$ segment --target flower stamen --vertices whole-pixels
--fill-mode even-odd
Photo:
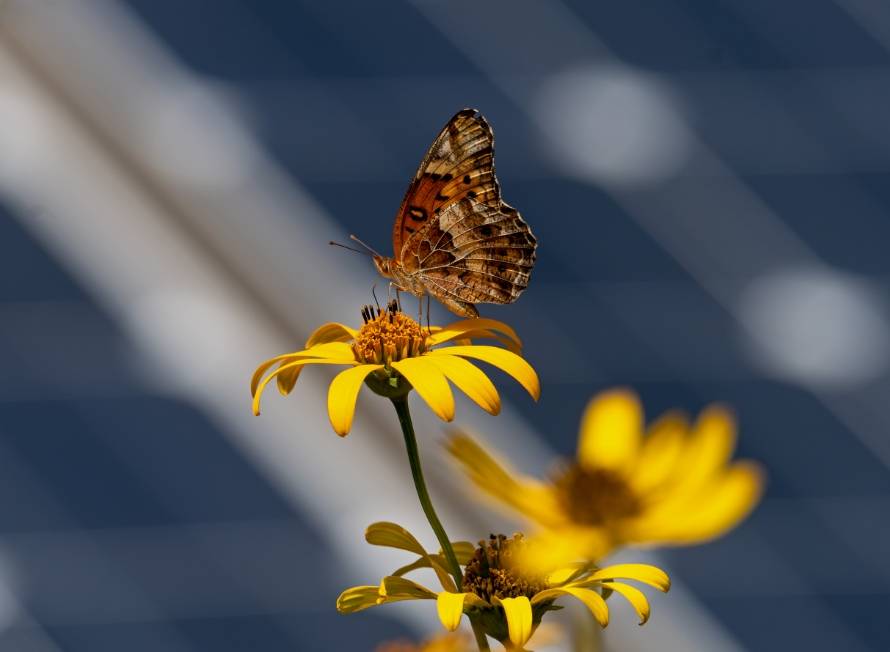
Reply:
[[[385,309],[363,306],[361,313],[364,323],[354,339],[352,350],[357,360],[367,364],[383,364],[387,365],[405,358],[419,356],[426,352],[426,335],[418,322],[401,312],[396,301],[391,301]]]
[[[504,535],[490,535],[489,541],[481,540],[472,559],[466,564],[461,590],[473,593],[487,602],[491,603],[495,597],[500,599],[524,596],[530,598],[547,588],[546,577],[530,574],[521,567],[520,557],[526,552],[527,544],[522,535],[518,533],[509,538]]]

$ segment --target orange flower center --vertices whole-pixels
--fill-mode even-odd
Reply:
[[[361,310],[364,322],[355,339],[352,348],[357,360],[365,363],[378,364],[386,364],[406,358],[418,356],[426,351],[426,338],[421,327],[417,322],[400,311],[396,302],[392,300],[385,310],[366,306]]]
[[[473,557],[467,562],[462,583],[462,591],[471,592],[490,603],[493,597],[508,598],[523,596],[531,598],[537,593],[547,588],[546,578],[542,576],[533,576],[521,571],[519,559],[526,545],[522,534],[514,534],[512,538],[492,534],[488,541],[482,540]]]
[[[566,511],[574,521],[590,525],[605,525],[621,519],[639,514],[642,508],[641,502],[623,478],[614,472],[603,469],[587,470],[576,464],[568,467],[557,476],[554,481],[560,501]]]

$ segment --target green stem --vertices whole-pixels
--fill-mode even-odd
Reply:
[[[418,497],[426,517],[438,540],[447,562],[451,574],[454,579],[457,590],[460,590],[462,579],[461,569],[448,537],[435,511],[428,492],[424,478],[415,434],[406,396],[391,398],[397,413],[404,437],[413,479]],[[484,631],[479,623],[472,616],[470,620],[480,652],[490,652],[490,648]]]
[[[470,618],[477,645],[480,651],[481,652],[490,652],[490,648],[484,631],[479,623],[475,619]]]
[[[406,396],[391,399],[395,407],[403,433],[412,474],[417,494],[426,517],[438,540],[447,562],[449,571],[453,577],[458,590],[460,590],[462,579],[462,573],[449,539],[435,511],[426,486],[421,465],[416,438]]]

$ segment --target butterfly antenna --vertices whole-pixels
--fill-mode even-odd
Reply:
[[[354,234],[350,234],[350,239],[358,243],[363,246],[366,250],[379,257],[384,258],[381,254],[358,238]]]
[[[343,244],[333,241],[329,241],[329,245],[336,246],[340,247],[359,254],[366,255],[367,252],[359,249],[353,248]]]

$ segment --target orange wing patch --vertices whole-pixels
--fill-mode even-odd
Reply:
[[[449,205],[465,197],[488,203],[496,203],[501,198],[494,172],[493,159],[493,134],[486,120],[475,110],[465,109],[454,116],[439,134],[420,165],[400,207],[394,226],[393,234],[394,256],[397,260],[401,259],[403,246],[413,234],[421,230],[443,210]]]

